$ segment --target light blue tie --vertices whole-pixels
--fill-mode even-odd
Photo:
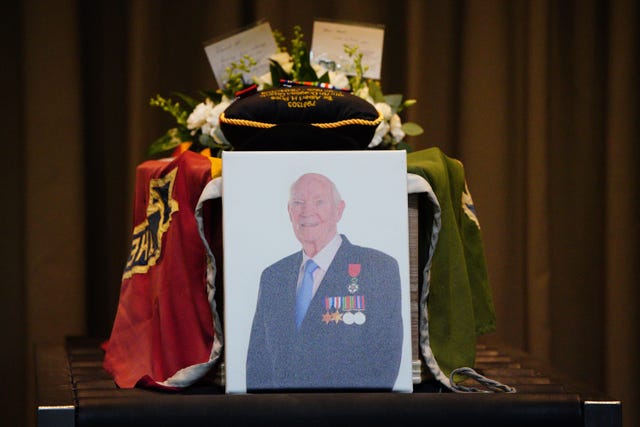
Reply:
[[[296,297],[296,324],[299,329],[305,315],[313,295],[313,273],[319,266],[310,258],[305,264],[302,281]]]

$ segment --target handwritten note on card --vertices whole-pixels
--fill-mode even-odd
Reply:
[[[247,30],[237,33],[232,36],[205,45],[205,51],[219,88],[224,86],[225,70],[232,62],[238,62],[244,55],[248,55],[256,61],[257,65],[252,68],[251,75],[243,76],[248,83],[253,75],[259,76],[269,72],[269,56],[277,52],[277,46],[273,36],[271,28],[268,22],[258,24]]]
[[[343,71],[348,74],[354,73],[351,67],[353,62],[344,51],[344,45],[352,46],[358,46],[358,51],[363,54],[363,64],[367,69],[363,75],[368,78],[380,79],[384,36],[384,30],[383,26],[363,25],[355,25],[324,21],[315,21],[313,27],[312,50],[312,63],[319,64],[331,69],[335,67],[335,71]]]

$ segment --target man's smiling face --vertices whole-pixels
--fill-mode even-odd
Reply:
[[[327,178],[317,174],[308,174],[303,176],[293,185],[288,206],[288,211],[295,235],[302,244],[306,254],[312,257],[324,247],[334,236],[337,232],[337,224],[341,218],[345,205]]]

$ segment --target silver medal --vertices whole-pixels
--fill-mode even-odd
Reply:
[[[345,314],[344,312],[342,319],[345,324],[350,325],[354,323],[355,322],[355,318],[354,314],[350,312],[346,312]]]

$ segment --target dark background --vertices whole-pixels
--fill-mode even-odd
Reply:
[[[419,101],[403,118],[421,123],[426,133],[408,140],[415,150],[435,146],[463,162],[481,223],[498,320],[498,332],[482,339],[500,341],[524,349],[562,371],[622,399],[625,425],[637,425],[640,325],[638,320],[639,238],[638,142],[639,6],[634,0],[604,1],[501,0],[243,1],[7,0],[0,7],[4,23],[1,28],[3,96],[0,111],[3,127],[2,214],[0,314],[2,413],[19,426],[34,423],[33,348],[39,343],[60,342],[67,335],[108,336],[115,312],[121,275],[129,243],[134,171],[148,145],[172,124],[168,115],[147,105],[152,96],[216,87],[201,43],[263,18],[289,36],[294,24],[301,24],[309,42],[313,19],[321,18],[385,24],[382,89],[387,93],[399,92]]]

